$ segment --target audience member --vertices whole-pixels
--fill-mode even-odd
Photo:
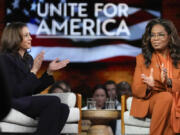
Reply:
[[[116,98],[118,98],[117,95],[117,87],[115,81],[111,80],[107,80],[109,81],[106,81],[104,85],[105,85],[108,95],[108,98],[109,96],[110,100],[114,100],[115,102],[115,108],[119,110],[121,109],[121,105],[118,99]],[[111,123],[110,123],[114,133],[115,135],[115,133],[120,134],[117,132],[120,132],[120,128],[119,130],[120,127],[117,127],[117,123],[119,120],[118,121],[114,120],[115,121],[111,121]]]
[[[168,20],[164,19],[152,19],[147,25],[142,40],[142,53],[136,57],[136,66],[132,85],[132,89],[133,97],[131,109],[131,115],[138,118],[143,118],[147,116],[151,117],[150,131],[150,135],[174,135],[172,128],[170,124],[170,117],[172,106],[173,98],[172,94],[173,94],[180,89],[180,82],[179,84],[180,76],[180,69],[179,65],[180,55],[180,44],[178,34],[172,22]]]
[[[111,80],[107,80],[109,81],[106,81],[104,85],[106,88],[108,95],[108,97],[114,100],[117,98],[116,85],[117,84],[113,81]]]
[[[49,90],[49,93],[60,93],[67,92],[71,92],[71,88],[69,84],[67,82],[62,80],[63,81],[57,81],[53,84]]]
[[[133,96],[132,95],[131,85],[127,82],[125,81],[123,81],[117,84],[117,91],[118,99],[120,99],[121,95]]]
[[[103,86],[105,85],[98,84],[97,85],[96,84],[92,90],[92,97],[96,103],[96,109],[105,109],[105,103],[107,99],[107,92],[105,87]],[[85,110],[87,109],[87,106],[86,106],[81,109]]]
[[[125,81],[123,81],[117,84],[117,94],[119,102],[121,102],[121,95],[133,96],[132,95],[131,87],[129,83]],[[115,134],[118,135],[120,135],[121,131],[121,120],[117,120],[116,123],[116,130]]]
[[[92,96],[96,102],[96,109],[105,109],[105,103],[107,99],[108,93],[107,95],[107,91],[104,85],[98,84],[96,86],[95,84],[95,88],[94,86],[92,93],[93,91],[93,95]],[[111,126],[104,130],[108,132],[108,134],[113,135],[112,128],[113,128],[111,124],[108,124]],[[103,132],[105,131],[100,131]]]
[[[97,85],[93,88],[93,96],[92,96],[96,102],[96,109],[105,109],[105,103],[107,99],[107,95],[106,88],[102,85],[99,84]]]
[[[113,80],[110,80],[106,81],[104,85],[106,89],[108,94],[108,98],[110,98],[110,99],[115,101],[116,110],[117,109],[121,109],[121,107],[120,103],[117,99],[117,88],[116,84]]]
[[[44,52],[39,53],[33,62],[32,56],[27,52],[31,47],[31,42],[32,38],[31,37],[27,26],[23,23],[19,22],[15,22],[10,24],[6,26],[2,34],[1,43],[0,49],[1,53],[0,57],[6,61],[6,69],[10,72],[9,76],[12,88],[12,107],[29,116],[33,118],[39,117],[38,130],[37,128],[36,134],[41,135],[59,135],[61,131],[65,124],[69,114],[69,107],[66,105],[60,102],[59,98],[54,96],[32,96],[32,94],[38,93],[42,91],[54,82],[53,76],[53,72],[62,68],[66,66],[69,62],[69,60],[65,60],[61,61],[58,59],[53,60],[49,65],[46,72],[39,78],[36,77],[36,74],[40,68],[44,57]]]

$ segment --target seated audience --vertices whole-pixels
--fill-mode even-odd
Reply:
[[[60,93],[67,92],[71,92],[71,88],[69,84],[67,82],[62,80],[63,81],[57,81],[53,84],[49,90],[49,93]]]

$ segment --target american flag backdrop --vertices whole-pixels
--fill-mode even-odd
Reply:
[[[118,62],[123,61],[134,60],[135,56],[141,52],[141,38],[144,31],[145,27],[149,20],[155,18],[159,18],[161,15],[159,10],[154,9],[150,7],[147,8],[143,7],[143,3],[142,0],[129,0],[124,1],[116,0],[101,0],[95,2],[112,3],[116,4],[125,2],[128,6],[128,17],[117,17],[119,16],[112,17],[118,22],[120,22],[122,18],[126,21],[128,27],[131,35],[126,38],[112,38],[107,36],[103,37],[93,36],[93,38],[87,38],[82,36],[76,37],[61,35],[61,37],[54,37],[46,36],[40,37],[36,35],[38,27],[40,23],[42,18],[37,15],[37,3],[41,3],[43,6],[43,3],[52,3],[57,6],[60,3],[66,3],[71,2],[67,0],[58,0],[54,1],[46,0],[9,0],[6,5],[7,5],[6,11],[7,15],[6,18],[7,22],[18,21],[22,20],[26,22],[29,28],[33,38],[32,42],[32,46],[31,53],[34,58],[40,51],[45,50],[45,60],[48,61],[52,60],[58,57],[61,59],[69,59],[73,63],[101,62]],[[61,22],[62,20],[69,19],[69,15],[65,17],[51,16],[44,17],[48,25],[51,20],[55,18],[57,20]],[[92,0],[87,0],[82,2],[88,2],[88,12],[89,18],[94,19],[90,12],[93,12],[92,4],[96,3]],[[103,22],[107,17],[101,12],[98,17]],[[118,24],[108,28],[111,32],[112,31],[118,28]],[[78,12],[76,8],[74,8],[74,12]],[[109,12],[113,9],[108,8]],[[79,1],[70,1],[72,2],[77,2]]]

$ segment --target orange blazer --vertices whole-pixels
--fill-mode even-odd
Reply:
[[[142,118],[143,118],[147,115],[149,107],[149,98],[151,97],[151,93],[146,94],[147,85],[143,82],[141,78],[141,74],[144,74],[149,77],[151,68],[153,68],[153,75],[155,82],[155,86],[154,86],[152,91],[155,92],[167,91],[172,92],[180,91],[180,68],[174,68],[176,67],[172,66],[172,88],[167,88],[161,81],[160,72],[160,66],[162,65],[158,65],[155,54],[152,55],[151,63],[149,67],[147,68],[145,64],[144,65],[145,60],[142,54],[141,54],[136,57],[136,66],[134,75],[133,79],[132,88],[133,97],[130,114],[135,117]],[[180,67],[179,65],[178,67]]]

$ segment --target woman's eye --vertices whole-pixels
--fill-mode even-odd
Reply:
[[[159,36],[164,37],[165,35],[166,34],[160,33]]]
[[[155,34],[152,34],[149,36],[154,37],[155,37]]]
[[[159,33],[155,34],[151,34],[150,36],[152,39],[157,37],[158,38],[163,39],[164,38],[166,34],[162,33]]]
[[[31,35],[29,34],[24,34],[24,37],[29,37]]]

